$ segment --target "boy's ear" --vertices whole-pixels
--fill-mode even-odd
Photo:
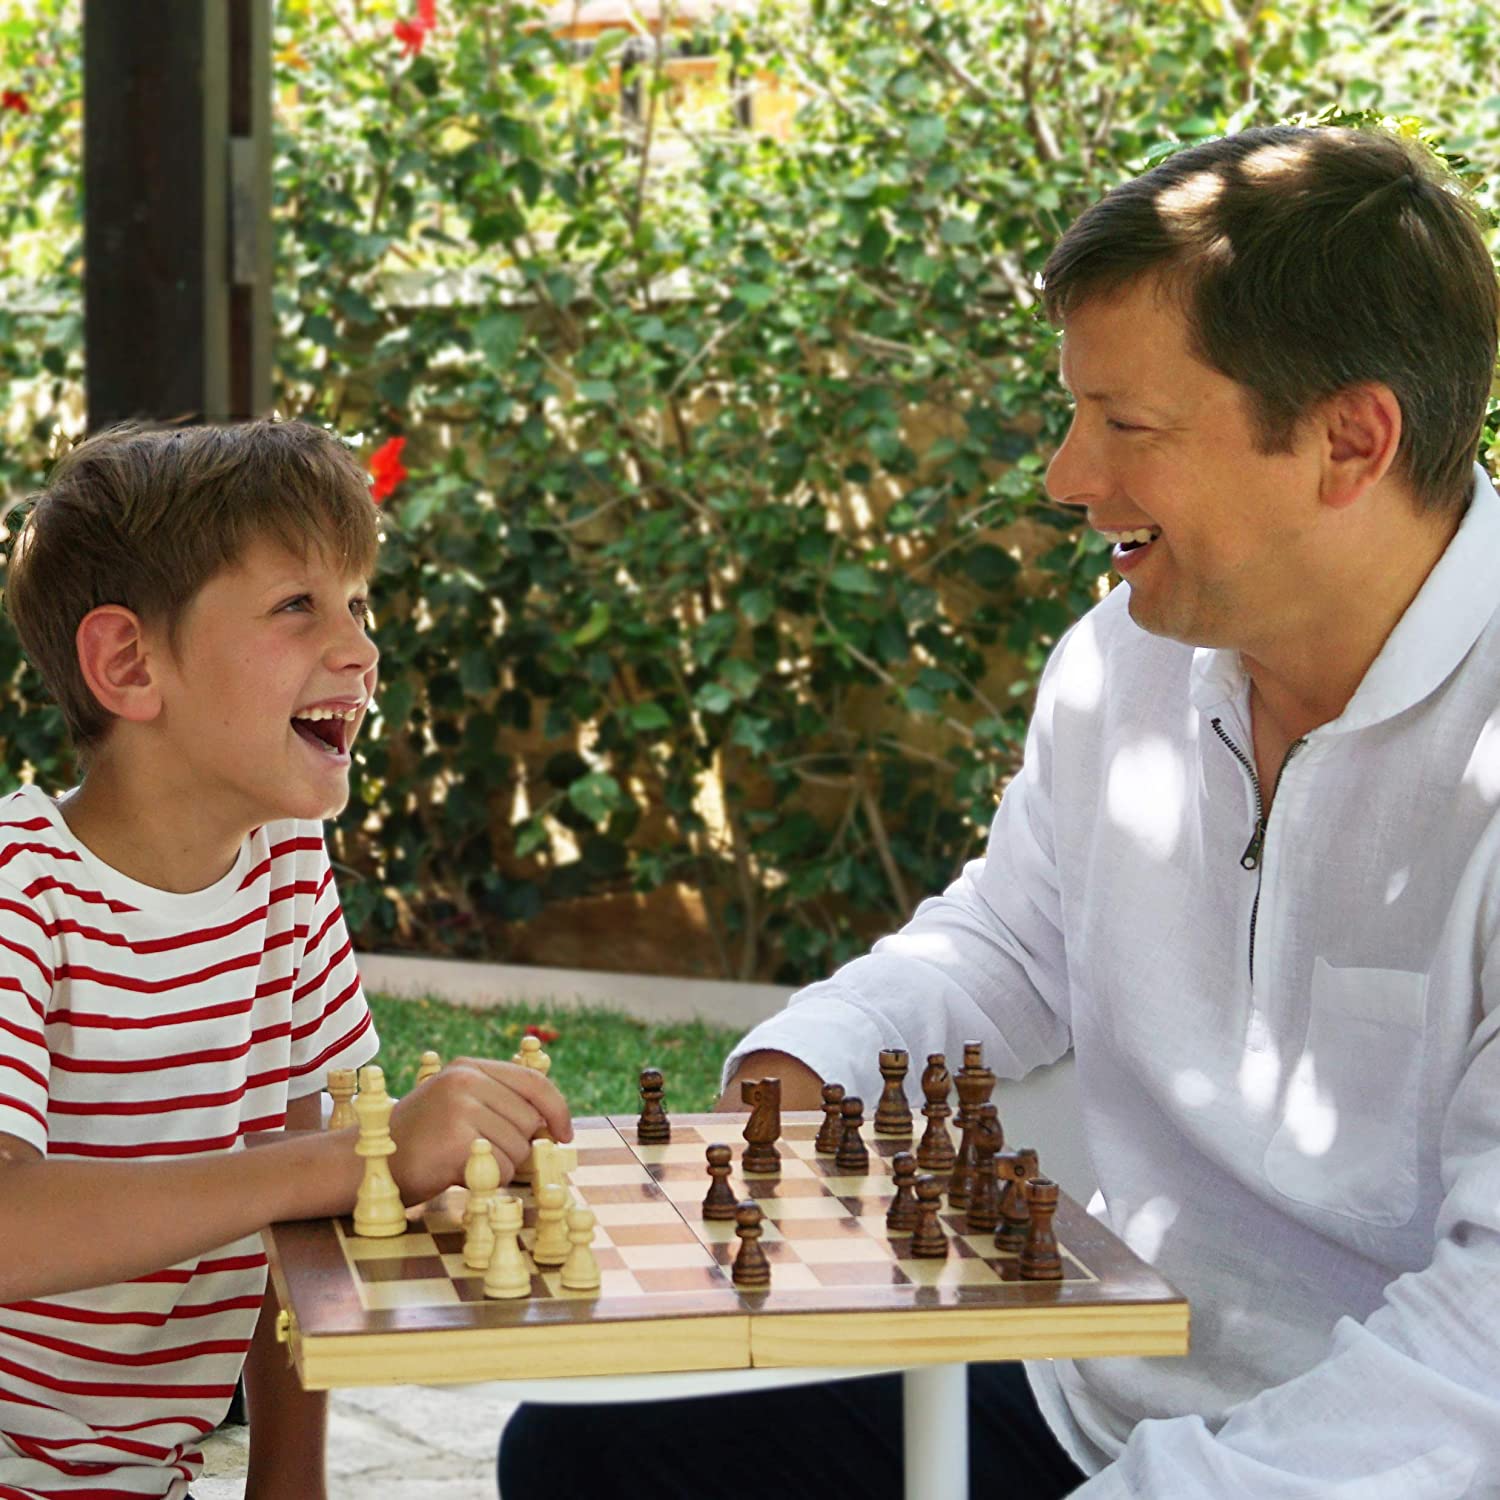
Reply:
[[[87,686],[104,709],[116,717],[133,722],[147,722],[155,718],[161,710],[159,683],[154,679],[141,622],[135,612],[118,605],[102,605],[89,612],[78,625],[75,638],[80,668]]]

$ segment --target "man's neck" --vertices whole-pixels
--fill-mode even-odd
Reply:
[[[231,827],[217,827],[202,818],[201,811],[185,804],[167,789],[145,784],[139,777],[122,774],[122,768],[106,755],[91,767],[81,787],[61,804],[62,816],[75,837],[106,865],[138,883],[169,893],[189,894],[211,886],[233,869],[245,832]]]

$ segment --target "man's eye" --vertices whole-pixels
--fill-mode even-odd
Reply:
[[[1106,425],[1113,430],[1123,432],[1136,432],[1148,430],[1141,425],[1128,423],[1113,419],[1107,419]]]

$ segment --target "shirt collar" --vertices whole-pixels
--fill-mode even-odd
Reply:
[[[1388,719],[1423,700],[1453,672],[1500,605],[1500,574],[1495,561],[1500,552],[1500,498],[1485,471],[1476,463],[1473,494],[1457,532],[1386,641],[1342,714],[1318,733],[1349,732]],[[1202,710],[1240,698],[1249,682],[1237,651],[1199,647],[1194,651],[1190,680],[1191,701]]]

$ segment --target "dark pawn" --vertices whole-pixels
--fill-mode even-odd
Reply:
[[[938,1178],[930,1174],[924,1174],[917,1179],[915,1191],[918,1203],[918,1220],[911,1243],[910,1254],[918,1258],[946,1258],[949,1252],[948,1239],[938,1219],[941,1202],[942,1186]]]
[[[923,1112],[927,1125],[917,1151],[918,1166],[924,1170],[943,1173],[950,1172],[956,1155],[946,1122],[953,1112],[948,1100],[951,1083],[944,1054],[929,1054],[928,1065],[922,1076],[921,1085],[925,1100]]]
[[[814,1147],[816,1153],[830,1155],[836,1153],[842,1134],[841,1103],[845,1095],[844,1085],[834,1082],[822,1085],[822,1094],[824,1117],[815,1140]]]
[[[1007,1182],[1000,1202],[1000,1223],[994,1241],[996,1249],[1019,1255],[1025,1243],[1030,1221],[1025,1189],[1026,1182],[1039,1173],[1038,1157],[1035,1149],[1022,1147],[1011,1153],[1002,1153],[996,1164],[1003,1163]]]
[[[865,1173],[868,1169],[869,1161],[868,1150],[860,1133],[863,1122],[863,1101],[856,1096],[846,1096],[841,1102],[843,1128],[835,1159],[835,1166],[841,1171],[847,1173]]]
[[[910,1234],[916,1227],[919,1215],[918,1204],[914,1190],[917,1177],[917,1160],[911,1152],[896,1153],[892,1161],[896,1193],[889,1207],[886,1219],[886,1232],[893,1236]]]
[[[762,1234],[762,1209],[754,1200],[741,1201],[735,1212],[736,1232],[740,1239],[740,1246],[731,1270],[732,1281],[737,1286],[751,1288],[764,1288],[771,1284],[770,1264],[759,1242]]]
[[[733,1151],[727,1144],[718,1143],[707,1146],[707,1169],[712,1181],[702,1205],[702,1218],[711,1221],[726,1221],[736,1218],[737,1201],[729,1183]]]
[[[643,1144],[666,1144],[671,1138],[670,1122],[663,1107],[664,1084],[662,1071],[653,1067],[646,1067],[640,1073],[639,1092],[643,1107],[637,1123],[637,1140]]]
[[[1045,1178],[1035,1178],[1028,1182],[1026,1192],[1031,1219],[1030,1227],[1020,1256],[1019,1273],[1023,1280],[1061,1280],[1063,1275],[1062,1261],[1051,1223],[1058,1207],[1059,1189],[1055,1183]]]
[[[881,1135],[910,1136],[913,1128],[913,1119],[904,1091],[904,1082],[908,1069],[908,1053],[901,1049],[881,1050],[879,1065],[884,1084],[874,1120],[874,1132]]]
[[[996,1168],[996,1156],[1003,1145],[1003,1132],[994,1103],[985,1103],[980,1107],[978,1117],[973,1129],[976,1163],[966,1221],[966,1229],[969,1234],[994,1232],[1000,1220],[1000,1197]]]

